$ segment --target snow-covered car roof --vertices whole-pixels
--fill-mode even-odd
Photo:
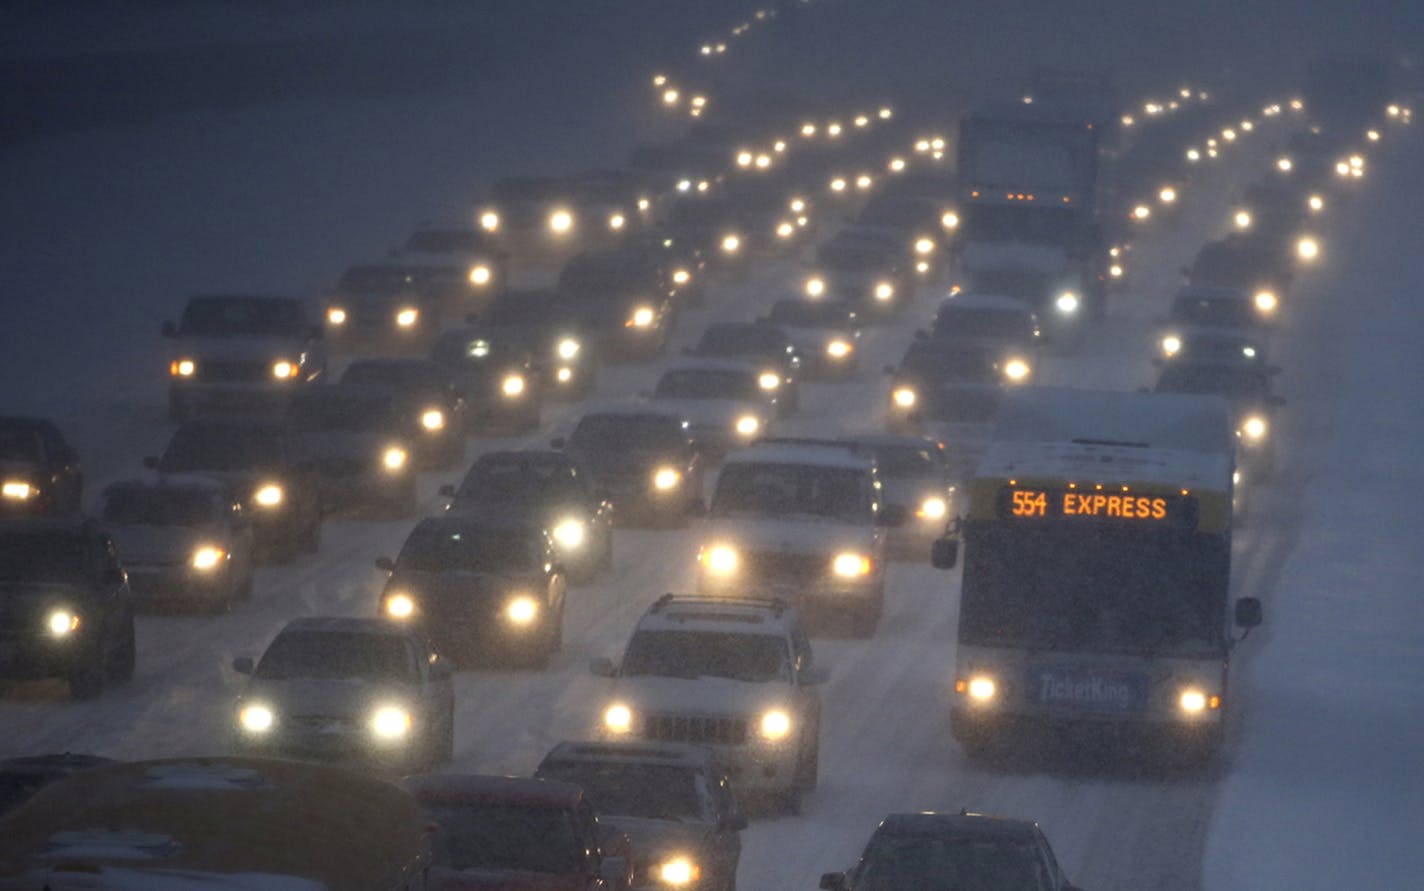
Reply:
[[[751,375],[759,375],[764,365],[752,361],[730,357],[691,357],[677,360],[666,367],[663,373],[696,371],[717,372],[741,372]]]
[[[874,465],[872,459],[832,442],[824,444],[756,443],[733,451],[726,458],[723,464],[764,463],[803,465],[871,471]]]
[[[638,622],[635,631],[697,631],[785,636],[795,619],[792,610],[782,602],[758,599],[694,595],[682,596],[667,594],[657,600]]]

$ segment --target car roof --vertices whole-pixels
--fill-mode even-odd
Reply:
[[[491,465],[505,466],[516,465],[522,467],[577,467],[575,463],[562,452],[548,449],[528,449],[510,450],[506,449],[487,452],[479,456],[470,468]]]
[[[795,612],[782,601],[751,598],[697,595],[678,595],[669,593],[659,597],[638,622],[636,631],[699,631],[783,636],[795,622]]]
[[[291,619],[278,633],[297,632],[330,633],[335,634],[364,634],[416,639],[418,635],[411,628],[376,617],[355,617],[313,616]]]
[[[404,779],[401,785],[423,803],[496,803],[517,804],[551,808],[574,808],[583,800],[583,789],[575,784],[535,778],[471,774],[427,774]]]
[[[823,444],[810,442],[802,443],[756,443],[734,450],[727,455],[724,464],[756,463],[789,464],[852,469],[870,472],[874,466],[873,460],[831,440]]]
[[[877,833],[901,836],[921,836],[943,838],[959,838],[1017,840],[1035,838],[1039,832],[1035,821],[995,817],[972,813],[921,812],[889,814],[880,824]]]
[[[663,742],[644,742],[633,740],[619,740],[606,742],[566,741],[558,743],[542,760],[540,768],[553,763],[632,764],[685,767],[713,772],[724,769],[720,759],[714,751],[706,747],[687,743]]]

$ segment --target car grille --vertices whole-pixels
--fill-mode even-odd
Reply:
[[[319,470],[322,475],[330,477],[355,477],[364,475],[370,471],[372,463],[369,459],[357,457],[340,457],[336,458],[327,458],[319,460]]]
[[[273,382],[272,361],[236,360],[204,360],[200,359],[197,364],[197,379],[206,382]]]
[[[660,714],[651,714],[646,717],[643,735],[646,740],[729,745],[744,745],[747,738],[747,719],[741,718]]]
[[[1044,298],[1048,289],[1048,281],[1042,274],[1017,270],[976,270],[973,274],[973,287],[983,293],[1002,294],[1023,299],[1037,306]]]
[[[821,554],[805,554],[768,551],[754,551],[743,556],[745,576],[763,583],[779,585],[802,585],[816,582],[825,576],[829,558]]]
[[[953,422],[985,422],[992,421],[996,415],[1002,398],[1002,392],[997,388],[966,388],[964,389],[948,389],[941,392],[935,402],[925,414],[927,420]]]

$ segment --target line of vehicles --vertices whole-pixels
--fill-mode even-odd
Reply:
[[[1312,180],[1293,214],[1250,192],[1251,238],[1230,238],[1230,259],[1199,255],[1163,333],[1156,393],[1110,393],[1035,386],[1042,341],[1066,351],[1106,312],[1127,222],[1099,173],[1126,144],[1105,80],[1039,73],[1031,101],[975,112],[960,121],[957,175],[928,162],[864,196],[854,162],[814,189],[825,170],[748,179],[664,163],[662,179],[611,172],[499,181],[467,227],[422,228],[386,263],[352,267],[320,310],[293,298],[203,294],[162,332],[174,341],[168,407],[178,426],[148,476],[108,487],[97,518],[82,517],[79,462],[52,425],[20,418],[0,421],[5,458],[31,448],[47,474],[5,479],[6,513],[44,514],[0,521],[0,562],[8,592],[4,667],[64,676],[79,699],[133,676],[137,606],[166,600],[225,609],[252,591],[256,563],[318,551],[327,513],[407,517],[417,512],[417,473],[459,465],[469,433],[538,431],[542,399],[589,397],[600,364],[660,356],[681,310],[714,298],[714,282],[743,275],[749,256],[809,253],[814,201],[859,209],[853,223],[818,246],[805,278],[755,322],[717,322],[636,401],[583,406],[569,432],[540,448],[487,450],[444,495],[447,509],[417,522],[397,554],[374,561],[388,575],[369,616],[292,618],[259,657],[232,662],[249,679],[233,711],[234,757],[100,764],[41,758],[10,765],[34,800],[0,821],[0,886],[153,887],[155,863],[171,879],[244,872],[266,887],[736,888],[744,803],[795,815],[818,782],[823,666],[813,657],[811,633],[874,637],[885,604],[888,562],[922,558],[964,572],[949,716],[953,733],[971,755],[1042,733],[1049,743],[1162,735],[1166,755],[1201,761],[1220,744],[1233,624],[1247,630],[1262,621],[1258,600],[1229,601],[1231,530],[1244,482],[1269,473],[1270,376],[1261,321],[1284,311],[1290,266],[1315,259],[1319,237],[1303,231],[1325,189]],[[587,741],[559,743],[530,778],[439,774],[455,750],[453,671],[497,663],[541,669],[562,644],[566,598],[611,565],[619,525],[678,528],[699,517],[695,593],[660,596],[635,624],[621,657],[588,666],[609,684]],[[969,813],[894,814],[881,823],[854,867],[821,878],[827,889],[914,888],[932,875],[997,887],[1072,888],[1036,824]],[[885,433],[815,438],[780,436],[776,425],[799,410],[801,381],[851,378],[862,331],[931,288],[951,293],[887,376]],[[710,124],[687,141],[758,177],[759,153],[741,165],[742,128]],[[515,288],[516,267],[566,260],[553,289]],[[403,776],[400,788],[323,764],[340,760]],[[212,842],[250,830],[235,852]]]

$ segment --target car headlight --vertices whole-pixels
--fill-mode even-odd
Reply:
[[[735,254],[740,250],[741,244],[741,240],[739,236],[735,234],[727,234],[721,241],[721,249],[728,254]]]
[[[813,297],[820,297],[825,293],[826,287],[825,280],[818,276],[812,276],[807,279],[805,285],[805,290],[808,296]]]
[[[1268,426],[1266,420],[1259,416],[1250,416],[1244,422],[1242,426],[1243,432],[1247,438],[1254,441],[1258,441],[1264,438],[1268,431]]]
[[[626,217],[621,213],[613,213],[608,220],[608,225],[611,230],[617,231],[622,229],[626,223]]]
[[[482,264],[472,267],[469,273],[469,283],[479,286],[488,285],[492,279],[492,271],[489,266]]]
[[[539,611],[539,603],[531,597],[521,595],[513,598],[506,604],[505,615],[508,621],[517,625],[528,625],[537,618]]]
[[[1139,204],[1134,207],[1131,213],[1132,218],[1137,221],[1145,221],[1149,219],[1151,215],[1151,208],[1145,204]]]
[[[924,499],[917,513],[922,518],[933,520],[943,519],[946,515],[948,507],[944,498],[939,496],[931,496]]]
[[[348,317],[347,312],[344,308],[338,307],[328,307],[326,314],[326,319],[328,323],[334,326],[340,326],[345,324]]]
[[[499,230],[501,221],[499,216],[496,212],[490,211],[486,211],[480,215],[480,225],[485,231],[492,232]]]
[[[505,377],[501,385],[501,390],[504,395],[508,397],[517,397],[524,393],[526,387],[526,383],[522,375],[516,374],[510,374]]]
[[[624,704],[613,704],[606,709],[603,716],[604,726],[613,733],[627,733],[632,729],[633,717],[631,709]]]
[[[781,379],[780,375],[773,372],[764,372],[759,375],[758,380],[759,387],[763,390],[768,391],[777,389],[781,383]]]
[[[1269,314],[1274,312],[1278,305],[1278,299],[1273,292],[1266,290],[1258,291],[1254,296],[1254,303],[1257,310],[1264,314]]]
[[[576,549],[582,546],[586,538],[586,527],[583,521],[575,519],[568,519],[556,524],[551,532],[557,544],[566,549]]]
[[[735,549],[726,545],[715,545],[704,550],[699,556],[699,560],[708,571],[717,575],[729,575],[737,570],[739,559]]]
[[[1012,382],[1016,383],[1025,381],[1030,375],[1031,369],[1028,363],[1021,359],[1011,359],[1005,364],[1004,369],[1005,376]]]
[[[403,738],[410,731],[413,721],[409,712],[396,706],[385,706],[377,709],[371,716],[369,726],[372,733],[378,738],[390,740]]]
[[[1177,199],[1177,192],[1175,188],[1170,186],[1164,186],[1159,190],[1158,197],[1160,202],[1165,205],[1175,203]]]
[[[1317,213],[1323,210],[1325,205],[1324,198],[1318,194],[1311,194],[1306,202],[1310,212]]]
[[[775,231],[778,237],[784,239],[790,238],[795,233],[796,229],[795,224],[788,221],[782,221],[777,226]]]
[[[195,550],[190,560],[191,567],[200,571],[211,571],[215,569],[223,562],[227,555],[223,549],[215,546],[201,546]]]
[[[20,481],[5,481],[0,486],[0,495],[7,499],[18,500],[27,500],[37,493],[37,489],[26,482]]]
[[[414,326],[418,320],[419,316],[418,309],[407,307],[399,310],[395,317],[396,324],[401,327],[406,328]]]
[[[392,446],[387,448],[382,455],[382,463],[385,469],[389,471],[397,471],[402,469],[406,465],[407,459],[407,452],[401,447]]]
[[[1297,255],[1301,260],[1309,262],[1315,260],[1318,256],[1320,252],[1320,247],[1319,243],[1315,238],[1308,236],[1304,236],[1297,241],[1296,248]]]
[[[944,228],[948,230],[956,230],[960,222],[957,213],[950,211],[944,213],[941,218],[941,223]]]
[[[173,360],[170,364],[170,375],[174,377],[192,377],[196,372],[196,363],[193,359],[185,358]]]
[[[746,415],[737,419],[735,426],[736,433],[742,436],[750,437],[755,435],[759,430],[761,425],[759,419],[752,415]]]
[[[836,339],[829,342],[826,347],[826,351],[829,357],[833,359],[841,359],[845,358],[851,354],[853,350],[853,345],[848,341],[841,339]]]
[[[653,484],[655,488],[660,491],[668,491],[678,486],[683,475],[676,469],[669,467],[661,467],[656,470],[653,475]]]
[[[654,871],[655,878],[662,884],[673,886],[683,886],[699,881],[700,877],[700,867],[688,858],[683,856],[677,856],[658,864]]]
[[[936,247],[935,243],[931,238],[923,237],[916,240],[914,247],[916,253],[923,255],[927,255],[933,253]]]
[[[760,731],[763,738],[772,741],[778,741],[786,738],[790,733],[792,724],[790,716],[783,711],[774,709],[766,712],[762,715],[760,723]]]
[[[1169,357],[1177,354],[1182,349],[1182,342],[1179,336],[1173,335],[1167,335],[1162,338],[1161,343],[1161,347],[1164,354]]]
[[[1179,705],[1182,711],[1189,713],[1198,713],[1202,711],[1206,708],[1207,700],[1206,696],[1199,690],[1190,689],[1182,692],[1179,698]]]
[[[561,358],[566,360],[573,359],[579,352],[581,348],[579,341],[573,338],[564,338],[558,342],[556,349],[557,355]]]
[[[961,680],[956,683],[957,691],[968,695],[970,699],[983,703],[992,700],[997,694],[997,684],[992,678],[984,676],[974,676],[967,681]]]
[[[383,609],[386,616],[395,619],[409,619],[416,613],[416,601],[412,596],[403,592],[388,595],[385,599]]]
[[[686,285],[691,279],[691,274],[688,270],[679,268],[672,273],[672,281],[678,285]]]
[[[1252,216],[1248,211],[1240,210],[1234,214],[1234,222],[1237,228],[1244,230],[1249,228],[1252,224]]]
[[[855,552],[844,552],[835,556],[831,566],[836,576],[844,578],[854,578],[869,575],[872,568],[872,562],[869,557]]]
[[[260,486],[254,493],[254,500],[259,506],[271,508],[280,505],[284,499],[284,491],[280,485],[272,483]]]
[[[915,391],[908,387],[898,387],[892,393],[892,400],[897,407],[907,409],[913,407],[917,400],[917,395]]]
[[[548,219],[548,224],[549,228],[553,233],[560,234],[566,233],[572,228],[574,220],[572,215],[569,211],[560,209],[551,213]]]
[[[428,409],[421,414],[421,423],[423,428],[428,431],[439,431],[445,427],[445,420],[444,411],[437,409]]]
[[[565,366],[557,369],[555,377],[557,382],[561,384],[566,384],[572,381],[573,377],[573,370]]]
[[[1122,278],[1125,273],[1125,269],[1121,263],[1114,263],[1109,266],[1109,275],[1113,278]]]
[[[650,307],[642,306],[636,308],[631,315],[624,327],[646,328],[652,325],[655,319],[655,315],[654,310]]]
[[[275,713],[267,706],[254,704],[245,706],[239,712],[239,723],[243,730],[252,733],[264,733],[271,730],[275,723]]]
[[[1080,300],[1077,294],[1071,291],[1065,291],[1056,298],[1055,303],[1055,307],[1060,314],[1067,315],[1071,315],[1076,313],[1080,305]]]
[[[77,631],[81,623],[79,615],[72,610],[62,608],[52,610],[46,617],[45,625],[51,636],[58,638],[64,638]]]
[[[876,284],[874,290],[874,295],[877,300],[886,301],[890,300],[895,295],[895,289],[892,283],[883,281]]]
[[[279,380],[286,380],[294,378],[299,374],[300,368],[299,364],[285,360],[278,360],[273,363],[272,368],[273,377]]]

